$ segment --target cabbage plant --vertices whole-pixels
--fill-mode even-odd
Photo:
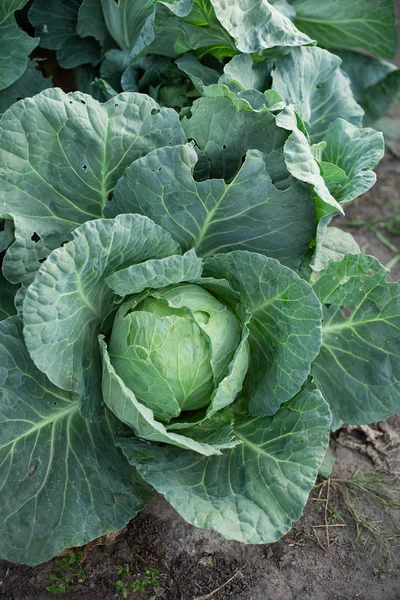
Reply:
[[[146,95],[125,92],[103,104],[87,95],[50,90],[12,106],[2,117],[0,206],[4,224],[0,242],[5,253],[1,273],[0,321],[0,550],[4,559],[31,564],[42,563],[63,550],[125,526],[157,491],[189,522],[245,543],[270,543],[280,538],[300,516],[326,450],[331,427],[381,420],[399,410],[399,284],[386,282],[387,271],[376,259],[361,254],[353,238],[328,225],[333,216],[343,212],[342,205],[375,182],[371,167],[383,152],[382,135],[338,118],[325,122],[324,144],[313,143],[300,116],[275,92],[256,107],[257,93],[244,96],[224,84],[210,85],[181,123],[175,110],[160,107]],[[358,144],[370,151],[353,153]]]

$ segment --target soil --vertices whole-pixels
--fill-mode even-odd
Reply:
[[[369,478],[368,472],[383,477],[392,490],[397,490],[397,501],[400,507],[400,444],[395,432],[400,433],[400,414],[381,424],[381,429],[386,432],[373,444],[369,433],[361,430],[339,431],[332,437],[331,446],[336,462],[331,479],[319,479],[301,518],[286,537],[272,545],[249,546],[225,540],[217,534],[188,525],[160,495],[119,534],[99,541],[99,545],[85,549],[83,555],[70,554],[33,568],[0,561],[0,600],[46,600],[50,598],[64,598],[68,600],[112,600],[125,598],[124,587],[129,600],[400,600],[400,508],[393,510],[391,519],[383,506],[364,493],[347,493],[345,480],[361,469],[362,477]],[[400,279],[400,249],[400,222],[395,233],[391,223],[375,228],[374,223],[400,216],[400,160],[388,154],[377,169],[378,183],[370,192],[347,207],[344,222],[352,222],[351,226],[335,223],[353,234],[364,252],[374,255],[384,264],[393,263],[391,279]],[[380,529],[377,537],[364,528],[358,533],[352,509],[368,526]],[[394,106],[389,113],[391,118],[400,119],[400,106]],[[354,225],[354,221],[366,222],[361,226]],[[372,430],[379,432],[379,423]],[[79,557],[81,562],[69,562]],[[396,3],[400,13],[400,0]],[[67,589],[59,594],[64,585]]]

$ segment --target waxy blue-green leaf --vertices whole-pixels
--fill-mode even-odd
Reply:
[[[394,100],[400,88],[400,70],[392,63],[359,53],[346,50],[336,52],[342,60],[342,68],[350,78],[351,87],[357,102],[361,105],[365,112],[364,120],[363,121],[364,125],[371,125],[385,115],[386,111]]]
[[[29,283],[39,266],[38,260],[70,238],[71,232],[83,222],[101,216],[116,183],[128,165],[154,148],[172,143],[182,143],[185,139],[179,123],[178,115],[172,109],[162,109],[148,96],[130,93],[124,93],[103,104],[82,93],[66,94],[59,89],[49,89],[34,97],[15,104],[2,116],[2,134],[0,144],[0,215],[14,217],[16,242],[7,253],[3,267],[5,276],[14,283],[21,281]],[[40,257],[29,248],[36,245],[30,240],[35,232]]]
[[[343,210],[340,205],[331,194],[321,173],[321,169],[320,165],[314,157],[310,146],[306,136],[298,126],[296,115],[291,107],[285,107],[276,117],[277,125],[285,129],[288,129],[291,133],[284,146],[283,153],[288,170],[297,180],[305,182],[313,186],[316,196],[317,219],[323,214],[331,213],[336,214],[340,213],[344,214]]]
[[[324,138],[326,145],[322,153],[323,161],[334,164],[342,169],[346,175],[347,180],[336,193],[336,199],[341,203],[348,202],[356,198],[370,189],[376,181],[376,175],[372,170],[384,156],[384,141],[382,133],[369,128],[360,129],[354,125],[342,119],[338,119],[327,128]]]
[[[259,252],[276,258],[286,265],[296,268],[306,253],[310,242],[314,238],[316,225],[313,195],[307,187],[287,175],[284,184],[274,185],[273,180],[274,171],[270,167],[275,158],[254,150],[248,152],[244,163],[237,175],[229,185],[222,180],[194,181],[193,170],[197,160],[196,152],[190,145],[161,148],[132,164],[117,184],[112,202],[107,205],[105,212],[108,216],[129,212],[145,214],[170,232],[179,243],[184,251],[194,247],[200,256],[207,256],[236,249],[244,249]]]
[[[137,400],[136,396],[125,384],[123,380],[117,374],[111,362],[105,342],[100,337],[99,341],[102,355],[103,370],[102,377],[102,385],[104,401],[108,407],[119,419],[130,427],[139,438],[154,442],[160,442],[193,451],[201,455],[209,456],[221,454],[221,450],[225,448],[231,448],[241,443],[235,439],[232,422],[234,416],[230,415],[227,420],[218,413],[213,416],[205,427],[209,435],[209,439],[201,433],[201,427],[183,430],[186,435],[167,430],[163,424],[155,419],[153,411]],[[163,398],[165,393],[168,402],[168,391],[164,382],[160,382],[156,377],[152,378],[148,377],[147,381],[150,389],[156,393],[159,383],[163,383],[159,388],[159,398]],[[200,437],[200,442],[196,438],[196,434]]]
[[[254,415],[273,415],[281,404],[294,396],[300,389],[310,372],[310,365],[318,353],[321,342],[321,325],[322,313],[319,301],[309,284],[288,268],[281,265],[277,260],[254,253],[237,251],[226,254],[220,254],[206,260],[204,264],[204,276],[227,279],[234,290],[240,293],[241,298],[240,302],[246,309],[251,318],[249,323],[250,363],[242,394],[244,406]]]
[[[83,64],[89,63],[95,66],[101,61],[101,51],[98,43],[93,37],[80,37],[76,30],[81,0],[35,0],[29,11],[29,19],[36,29],[36,34],[40,36],[40,47],[56,50],[58,63],[65,69],[74,68]]]
[[[21,77],[6,89],[0,91],[0,114],[6,111],[12,104],[20,99],[33,96],[52,85],[51,79],[44,77],[42,73],[37,68],[37,61],[33,59],[28,61],[27,68]]]
[[[299,29],[318,41],[319,45],[334,48],[343,48],[362,49],[382,57],[389,58],[395,54],[397,47],[397,34],[396,30],[394,4],[393,0],[331,0],[289,0],[296,11],[295,24]]]
[[[92,37],[98,41],[103,46],[108,38],[109,34],[105,21],[103,13],[101,0],[81,0],[77,16],[76,32],[81,38],[88,37]],[[78,87],[79,90],[84,91],[80,88]]]
[[[210,0],[218,19],[223,26],[234,39],[237,49],[245,53],[252,53],[275,47],[286,46],[292,47],[312,43],[312,39],[298,30],[293,24],[291,20],[266,0]]]
[[[159,259],[153,259],[118,270],[105,280],[108,286],[118,295],[123,296],[140,293],[147,288],[155,289],[165,287],[176,283],[194,281],[201,277],[202,269],[202,265],[201,260],[197,257],[196,253],[193,249],[182,255],[174,255]]]
[[[108,410],[102,421],[94,424],[83,419],[79,414],[80,397],[55,387],[33,364],[24,345],[21,322],[15,317],[0,323],[0,503],[2,508],[0,518],[0,554],[7,560],[34,565],[46,561],[68,548],[85,544],[94,538],[122,528],[142,509],[151,496],[151,489],[128,463],[114,444],[120,424]]]
[[[360,254],[361,250],[357,242],[351,234],[335,227],[331,226],[332,227],[327,227],[326,232],[321,242],[318,246],[314,255],[312,265],[313,270],[318,272],[324,269],[331,262],[338,262],[342,260],[346,254]]]
[[[27,4],[28,0],[2,0],[0,7],[0,90],[7,88],[19,79],[24,73],[28,63],[28,56],[39,43],[39,38],[31,38],[28,34],[18,27],[14,15],[15,11],[20,10]]]
[[[176,448],[146,444],[136,439],[120,439],[118,443],[130,462],[137,467],[142,476],[156,488],[185,520],[198,527],[215,530],[226,538],[253,544],[272,543],[285,534],[300,516],[314,484],[320,464],[325,454],[328,443],[331,420],[329,409],[320,392],[313,384],[306,387],[292,400],[286,404],[272,417],[237,417],[235,431],[241,445],[219,456],[201,457],[192,452],[180,450]]]
[[[200,56],[207,54],[222,58],[229,56],[233,56],[238,53],[233,39],[219,21],[209,0],[194,0],[191,12],[185,17],[179,18],[173,14],[170,9],[172,5],[159,2],[154,21],[155,37],[152,43],[147,49],[147,53],[175,58],[192,50],[197,50],[196,54]]]
[[[120,267],[128,263],[142,262],[152,258],[160,258],[177,253],[178,247],[169,234],[146,217],[135,215],[122,215],[113,220],[100,219],[87,222],[73,232],[73,241],[53,251],[38,272],[33,283],[28,288],[23,305],[25,338],[28,350],[37,367],[56,385],[64,389],[77,391],[84,399],[82,413],[92,419],[99,418],[101,401],[101,368],[97,337],[102,321],[114,307],[114,295],[104,280]]]
[[[4,252],[12,242],[14,239],[14,225],[12,219],[0,219],[0,253]]]
[[[304,47],[291,50],[290,54],[277,60],[275,68],[272,72],[273,89],[278,92],[286,103],[292,105],[305,123],[312,142],[316,143],[325,139],[325,134],[330,124],[340,117],[356,125],[361,126],[364,112],[354,99],[348,78],[339,69],[341,63],[340,59],[327,51],[317,47]]]
[[[274,114],[264,105],[258,110],[254,110],[248,101],[237,96],[224,85],[211,85],[204,89],[204,97],[195,101],[191,107],[189,116],[183,119],[182,125],[188,139],[193,139],[211,162],[211,177],[221,177],[228,181],[234,177],[241,167],[243,158],[248,150],[256,149],[269,155],[268,160],[268,171],[274,182],[287,179],[288,175],[287,170],[282,152],[282,148],[288,136],[288,132],[277,127]]]
[[[15,295],[18,290],[18,286],[13,285],[5,279],[3,275],[0,270],[0,321],[4,320],[16,314],[16,310],[14,300]]]
[[[271,72],[275,62],[272,59],[254,63],[250,54],[241,54],[232,58],[224,67],[224,72],[219,79],[218,83],[227,85],[230,89],[236,93],[242,90],[254,89],[263,92],[270,89],[272,86]]]
[[[129,50],[133,56],[137,56],[151,44],[155,37],[154,24],[155,12],[158,4],[164,5],[174,14],[180,17],[187,16],[192,7],[192,0],[166,0],[162,2],[159,0],[120,0],[117,2],[114,0],[100,0],[106,26],[113,39],[117,42],[121,49]]]
[[[400,283],[387,283],[386,278],[389,271],[373,257],[360,254],[347,256],[340,262],[328,264],[314,285],[314,290],[323,305],[323,339],[320,353],[312,365],[312,372],[315,382],[330,405],[335,424],[342,422],[357,425],[382,420],[400,411]]]
[[[193,84],[200,93],[202,93],[204,86],[212,85],[217,83],[220,75],[220,73],[214,69],[204,65],[199,61],[194,53],[188,52],[176,60],[175,63],[181,71],[188,75]]]

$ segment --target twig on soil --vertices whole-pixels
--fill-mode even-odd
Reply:
[[[328,523],[328,511],[330,496],[330,478],[328,478],[327,481],[327,489],[325,507],[324,515],[325,523],[326,536],[327,540],[327,546],[329,550],[330,544],[329,526]]]
[[[214,595],[220,591],[225,587],[240,573],[241,573],[242,569],[240,569],[223,584],[208,594],[194,597],[192,600],[207,600],[211,599]]]
[[[324,513],[324,523],[312,526],[314,534],[317,539],[318,545],[325,551],[329,550],[335,543],[336,539],[331,539],[330,534],[330,528],[335,527],[347,527],[347,525],[343,523],[339,524],[329,524],[329,515],[330,511],[329,509],[331,486],[331,478],[328,478],[320,484],[320,490],[318,496],[315,500],[316,501],[324,502],[325,506]],[[326,548],[321,544],[319,540],[315,530],[320,528],[324,528],[326,537]],[[326,498],[321,498],[322,493],[326,486]]]

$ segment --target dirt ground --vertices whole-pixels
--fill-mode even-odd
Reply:
[[[331,479],[319,479],[301,518],[286,537],[272,545],[250,546],[227,541],[216,533],[197,529],[183,521],[160,495],[114,540],[105,540],[82,555],[76,552],[33,568],[0,561],[0,600],[46,600],[50,598],[64,598],[68,600],[110,600],[127,598],[136,600],[400,600],[400,436],[400,414],[370,430],[339,431],[332,436],[331,447],[337,460]],[[392,280],[400,279],[400,160],[388,154],[377,170],[378,183],[370,192],[347,208],[344,228],[355,236],[363,251],[378,257],[383,264],[393,264]],[[376,501],[373,496],[376,489],[393,491],[385,502]],[[360,469],[355,478],[366,481],[367,493],[348,481]],[[391,109],[390,117],[400,119],[400,105]]]

